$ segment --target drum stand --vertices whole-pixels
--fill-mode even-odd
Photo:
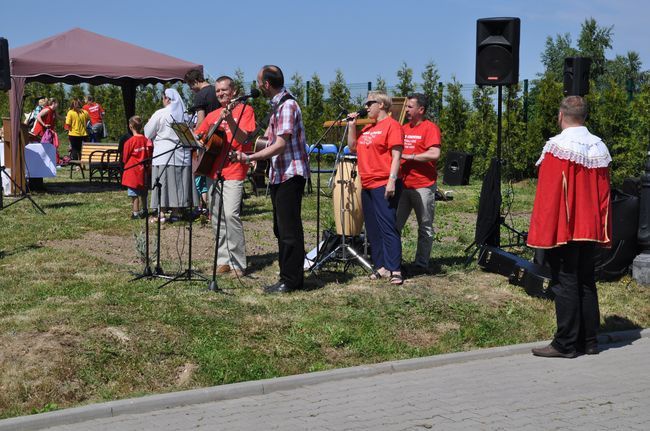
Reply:
[[[346,213],[354,211],[354,199],[351,199],[351,190],[357,176],[356,165],[352,168],[350,179],[344,179],[344,167],[342,163],[343,156],[344,140],[347,135],[349,124],[346,123],[336,160],[332,177],[341,188],[341,192],[339,197],[340,203],[339,213],[341,222],[341,229],[340,242],[335,249],[323,257],[317,260],[311,268],[312,273],[318,270],[331,260],[334,260],[349,263],[354,259],[371,273],[377,274],[372,266],[352,245],[352,241],[353,235],[347,235],[346,226]],[[347,199],[351,204],[351,208],[347,209],[345,205]]]

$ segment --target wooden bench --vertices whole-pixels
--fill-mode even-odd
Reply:
[[[84,173],[87,168],[89,175],[89,181],[92,182],[93,178],[98,178],[100,182],[115,180],[118,184],[121,179],[121,156],[118,151],[118,143],[100,143],[82,142],[80,160],[70,160],[70,178],[72,178],[72,173],[75,166],[79,167],[83,178],[86,178]]]

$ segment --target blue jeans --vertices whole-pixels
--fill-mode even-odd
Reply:
[[[385,186],[373,189],[362,189],[362,202],[366,231],[371,249],[371,255],[374,266],[378,269],[383,267],[390,271],[400,271],[402,251],[400,234],[396,226],[396,214],[402,188],[402,181],[397,181],[394,196],[388,200],[384,199]]]

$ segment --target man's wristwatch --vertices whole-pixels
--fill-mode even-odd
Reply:
[[[399,179],[398,178],[397,175],[393,174],[389,174],[389,178],[395,180]]]

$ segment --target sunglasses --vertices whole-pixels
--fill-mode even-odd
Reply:
[[[374,100],[370,100],[365,103],[365,107],[368,108],[372,105],[376,103],[380,103],[378,101]]]

